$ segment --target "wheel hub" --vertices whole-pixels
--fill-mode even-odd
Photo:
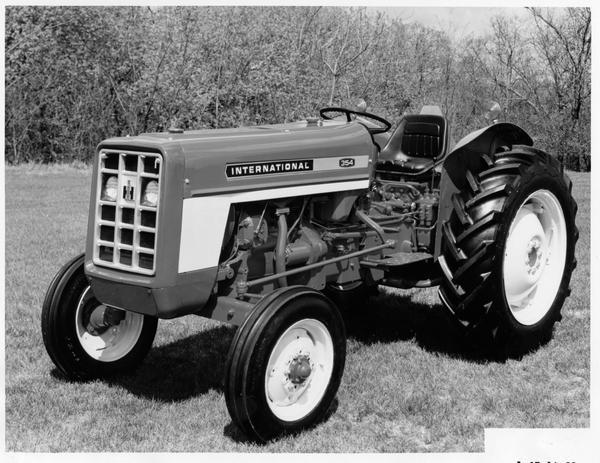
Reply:
[[[328,330],[320,321],[313,319],[302,319],[290,326],[278,339],[270,355],[265,376],[265,393],[269,407],[278,418],[288,421],[294,421],[300,419],[316,407],[323,396],[332,373],[333,361],[333,343]]]
[[[524,296],[534,288],[542,273],[546,250],[546,237],[538,215],[533,211],[527,208],[522,208],[518,213],[515,219],[512,231],[508,239],[505,254],[505,261],[508,267],[505,276],[505,283],[508,294],[514,299],[518,297],[522,300]]]
[[[543,254],[544,254],[541,248],[541,240],[537,237],[536,237],[530,241],[528,245],[527,252],[526,264],[529,268],[528,269],[528,274],[534,274],[539,271],[542,262]]]
[[[89,356],[96,360],[106,362],[112,362],[125,356],[134,348],[142,331],[144,320],[143,315],[107,306],[99,302],[94,296],[89,285],[80,298],[75,315],[76,330],[80,345]]]
[[[565,220],[560,203],[554,194],[547,190],[536,190],[525,200],[516,214],[511,224],[505,246],[503,266],[503,276],[505,296],[512,314],[518,322],[527,325],[532,325],[541,321],[551,307],[559,288],[565,265],[567,240]]]
[[[83,324],[87,332],[95,336],[105,333],[109,328],[117,326],[125,317],[125,311],[102,305],[97,305],[91,301],[84,307],[83,318]]]
[[[287,375],[290,380],[293,384],[303,384],[310,375],[312,371],[309,357],[306,355],[300,355],[294,358],[290,364],[289,371]]]

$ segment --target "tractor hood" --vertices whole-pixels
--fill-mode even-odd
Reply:
[[[96,297],[106,304],[164,318],[168,318],[198,310],[208,302],[217,277],[217,265],[227,218],[232,204],[351,190],[368,190],[372,162],[377,152],[369,131],[361,123],[311,122],[233,129],[192,131],[181,133],[154,133],[108,139],[100,144],[93,174],[85,265]],[[102,190],[111,178],[116,182],[116,205],[102,199]],[[151,183],[158,198],[154,204],[142,204],[142,199]]]
[[[148,133],[132,137],[112,138],[100,143],[99,150],[104,148],[161,152],[167,173],[172,178],[181,175],[183,197],[217,194],[316,183],[325,183],[364,179],[369,179],[370,166],[377,152],[370,134],[364,126],[356,122],[349,123],[333,121],[303,121],[294,123],[236,128],[187,131],[180,133]]]

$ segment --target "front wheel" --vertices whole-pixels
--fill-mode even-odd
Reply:
[[[491,156],[481,155],[481,170],[477,172],[466,171],[466,189],[452,197],[454,208],[449,221],[442,226],[443,246],[440,262],[444,277],[440,290],[441,298],[455,316],[469,331],[477,342],[502,357],[519,357],[550,339],[554,324],[561,319],[561,308],[569,292],[569,283],[575,264],[574,251],[578,233],[575,223],[576,204],[571,195],[571,182],[562,172],[558,162],[546,153],[527,147],[513,147],[513,149]]]
[[[260,442],[265,442],[283,434],[294,433],[312,426],[322,420],[333,402],[342,377],[345,359],[346,341],[343,321],[336,307],[319,292],[303,287],[286,287],[272,293],[259,302],[250,315],[238,330],[230,348],[225,383],[226,403],[232,419],[248,437]]]
[[[42,310],[42,335],[47,352],[59,370],[69,379],[82,380],[99,377],[105,377],[130,372],[139,364],[151,347],[157,328],[157,318],[105,306],[96,299],[84,273],[83,256],[79,256],[68,263],[58,272],[47,291]]]

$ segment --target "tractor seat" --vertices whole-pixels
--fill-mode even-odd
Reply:
[[[398,126],[381,152],[378,159],[377,169],[381,170],[411,173],[416,173],[433,166],[436,160],[442,157],[445,153],[447,142],[447,121],[442,115],[419,114],[417,115],[407,115],[402,118]]]

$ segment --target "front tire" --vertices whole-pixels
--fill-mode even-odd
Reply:
[[[439,260],[444,278],[440,288],[441,299],[477,343],[499,357],[519,357],[549,340],[555,323],[561,319],[561,309],[568,294],[571,275],[576,263],[574,252],[578,231],[575,224],[576,204],[571,195],[571,183],[556,160],[547,154],[529,147],[516,147],[493,156],[481,155],[481,171],[466,171],[468,188],[452,197],[454,207],[449,221],[442,226],[442,254]]]
[[[47,291],[42,310],[42,335],[47,352],[58,369],[68,378],[74,380],[83,380],[106,377],[133,371],[141,362],[151,347],[157,328],[157,318],[107,307],[100,303],[94,296],[84,272],[84,256],[81,255],[67,263],[56,275]]]
[[[225,394],[227,406],[232,419],[249,438],[259,442],[265,442],[284,434],[295,433],[314,425],[323,419],[335,398],[341,379],[345,362],[346,340],[343,321],[336,307],[320,293],[309,288],[295,286],[277,290],[262,299],[236,333],[229,352],[225,383]]]

